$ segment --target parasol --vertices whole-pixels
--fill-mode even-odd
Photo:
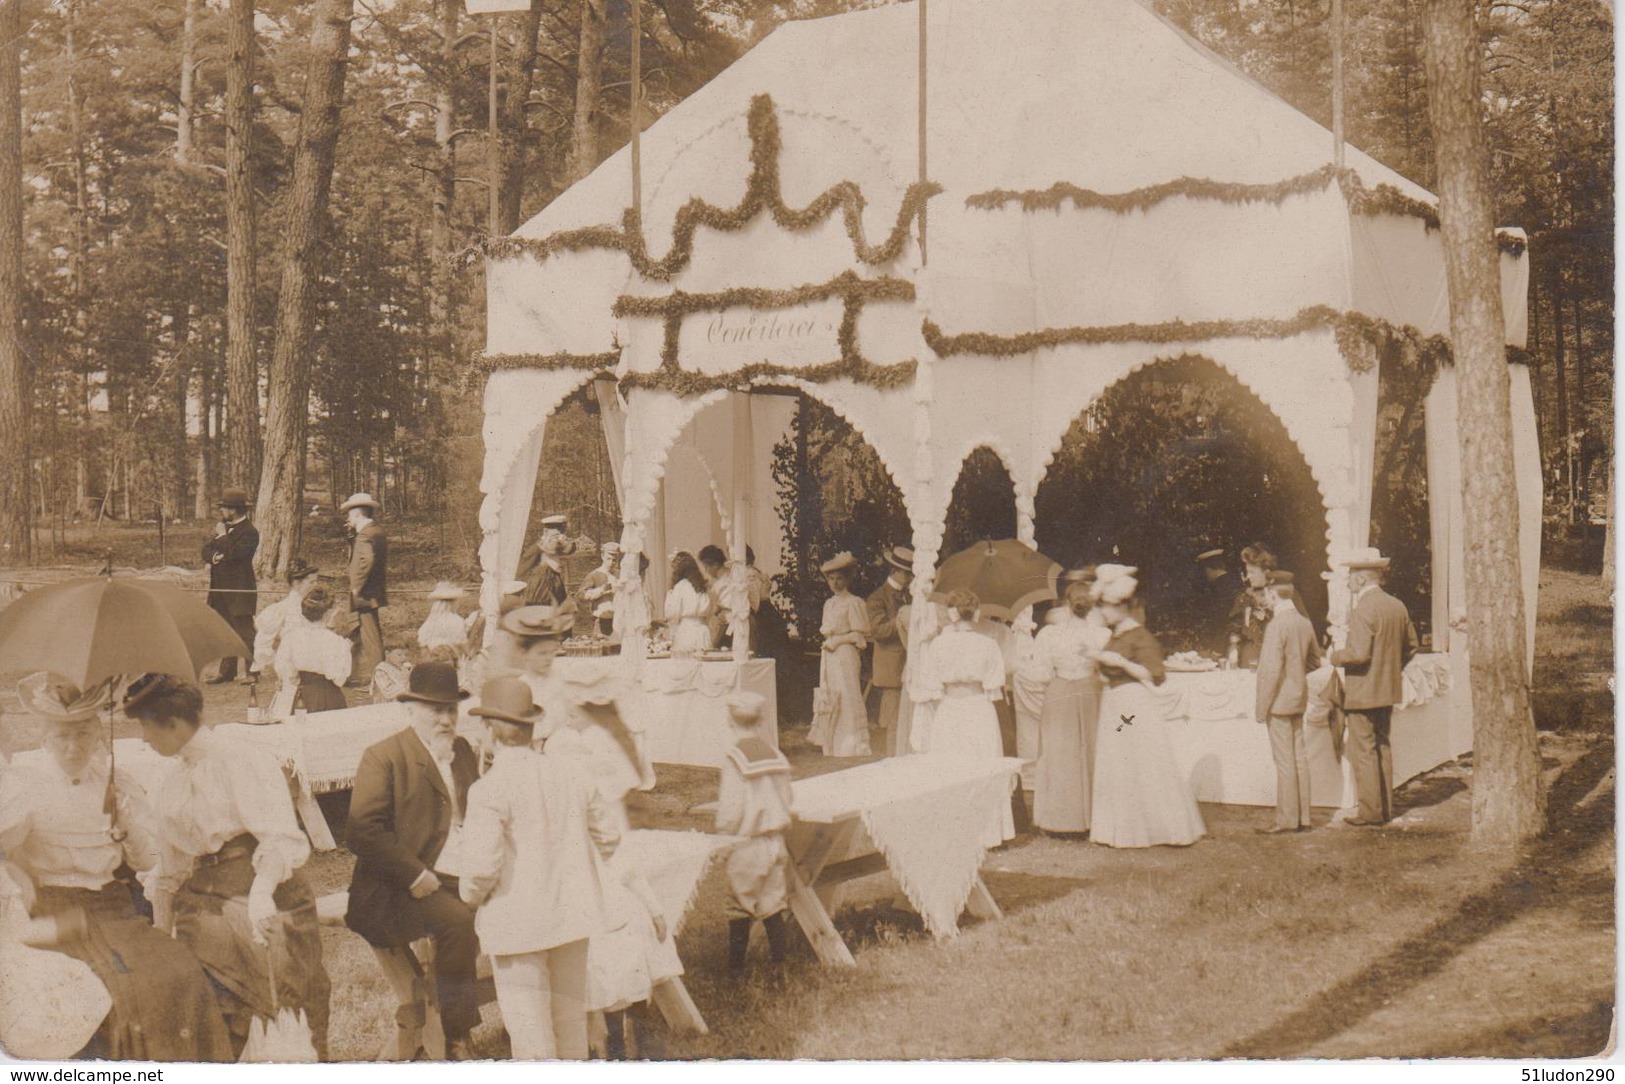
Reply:
[[[946,559],[938,569],[931,599],[944,603],[954,590],[969,590],[978,597],[983,615],[1010,620],[1032,604],[1057,599],[1056,581],[1063,569],[1058,563],[1016,539],[1004,539],[996,541],[982,541]]]
[[[223,657],[245,654],[244,642],[228,623],[200,599],[165,581],[120,577],[92,577],[37,588],[0,611],[0,670],[46,670],[85,689],[122,675],[158,672],[195,680],[202,665]]]

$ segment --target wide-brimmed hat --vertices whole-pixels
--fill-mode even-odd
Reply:
[[[1377,547],[1364,547],[1350,552],[1340,563],[1350,570],[1375,569],[1386,569],[1390,564],[1390,558],[1383,556]]]
[[[340,506],[340,512],[346,512],[354,508],[363,507],[376,510],[379,504],[367,492],[359,492],[354,494]]]
[[[110,690],[107,685],[100,685],[87,692],[64,680],[43,671],[29,675],[18,682],[17,688],[18,696],[25,710],[51,723],[67,724],[94,720],[102,707],[108,702]]]
[[[242,488],[227,488],[222,493],[217,503],[218,507],[235,509],[241,511],[246,511],[248,504],[248,495]]]
[[[398,701],[417,701],[434,704],[453,705],[469,697],[468,690],[460,689],[455,666],[447,662],[430,661],[413,666],[408,679],[408,690],[397,695]]]
[[[820,572],[826,574],[847,570],[855,566],[856,560],[850,552],[842,551],[821,565]]]
[[[548,527],[561,528],[566,526],[568,522],[568,517],[563,514],[551,514],[542,518],[541,524],[544,528]]]
[[[561,639],[574,629],[574,611],[565,608],[541,605],[520,606],[501,617],[500,626],[503,630],[520,637]]]
[[[470,715],[499,721],[519,726],[532,727],[543,718],[544,711],[535,704],[530,686],[521,679],[510,677],[499,677],[486,682],[480,692],[480,704],[469,711]]]
[[[882,555],[884,561],[895,568],[907,572],[912,572],[912,563],[915,555],[911,548],[902,546],[893,546]]]
[[[1201,564],[1221,559],[1225,556],[1225,550],[1221,548],[1213,548],[1200,553],[1194,558],[1195,562]]]
[[[290,561],[286,574],[287,581],[291,583],[318,573],[318,569],[301,558],[296,557]]]
[[[429,599],[435,601],[455,601],[465,597],[465,592],[461,587],[448,581],[440,581],[428,595]]]

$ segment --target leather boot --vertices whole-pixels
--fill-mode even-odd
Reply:
[[[729,976],[736,980],[744,977],[746,972],[748,948],[753,920],[748,918],[738,918],[729,920]]]
[[[426,1003],[419,1001],[412,1004],[399,1006],[396,1011],[396,1033],[385,1042],[384,1048],[380,1053],[379,1060],[387,1062],[409,1062],[417,1059],[423,1048],[423,1033],[427,1016]]]

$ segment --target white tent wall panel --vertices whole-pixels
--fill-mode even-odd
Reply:
[[[490,354],[553,353],[598,354],[614,349],[616,322],[610,307],[626,274],[627,258],[620,252],[591,249],[538,261],[530,257],[486,261],[488,315],[486,350]]]
[[[1353,288],[1351,308],[1401,326],[1413,326],[1425,335],[1449,335],[1449,298],[1441,234],[1417,218],[1389,215],[1349,216]],[[1527,340],[1528,260],[1502,251],[1500,261],[1506,343],[1523,348]],[[1507,230],[1505,234],[1522,238],[1522,230]]]

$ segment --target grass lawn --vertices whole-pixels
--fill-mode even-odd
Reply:
[[[1271,815],[1263,808],[1205,806],[1210,837],[1191,848],[1120,852],[1078,841],[1023,836],[990,855],[985,878],[1007,915],[995,924],[967,920],[957,940],[934,943],[911,912],[893,906],[894,889],[884,874],[849,885],[836,921],[858,958],[852,970],[822,968],[798,937],[782,986],[760,975],[738,986],[726,979],[722,878],[710,875],[679,941],[692,995],[712,1028],[707,1036],[670,1036],[657,1024],[646,1032],[646,1051],[668,1057],[1142,1059],[1146,1058],[1443,1056],[1580,1057],[1605,1048],[1614,1001],[1614,774],[1611,607],[1596,577],[1550,570],[1542,576],[1534,686],[1554,828],[1517,860],[1483,855],[1468,843],[1470,759],[1435,770],[1401,790],[1399,823],[1385,830],[1330,829],[1288,838],[1254,835]],[[323,941],[334,985],[333,1054],[350,1060],[371,1057],[390,1027],[392,1004],[369,951],[353,934],[328,930]],[[704,828],[710,820],[694,808],[715,798],[714,771],[663,767],[656,791],[640,797],[633,820],[646,826]],[[315,856],[307,868],[318,893],[346,887],[351,859],[339,852]],[[787,727],[783,741],[800,777],[849,764],[824,760],[804,745],[804,728]],[[475,1044],[490,1057],[507,1053],[495,1005],[487,1005]],[[239,713],[242,690],[214,687],[207,694],[217,718]],[[9,751],[35,744],[26,721],[12,718],[2,736]],[[389,610],[392,626],[421,619],[421,606]],[[16,709],[7,674],[0,707]],[[766,956],[758,931],[754,960]]]

